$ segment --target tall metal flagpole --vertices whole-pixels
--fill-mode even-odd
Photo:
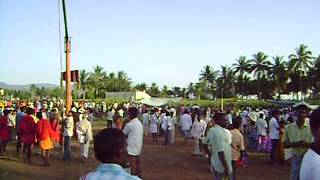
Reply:
[[[64,17],[65,33],[65,44],[66,62],[66,114],[68,114],[71,109],[72,100],[72,96],[71,79],[71,59],[70,55],[71,49],[71,43],[70,39],[68,35],[67,20],[66,8],[65,4],[65,0],[62,0],[63,10]]]

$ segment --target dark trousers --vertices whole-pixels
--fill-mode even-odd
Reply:
[[[165,140],[164,144],[167,145],[169,144],[170,134],[171,134],[171,130],[166,130],[164,131],[165,135]]]
[[[131,173],[132,175],[141,177],[142,173],[141,175],[141,169],[140,156],[138,156],[128,155],[128,159]]]
[[[69,136],[64,136],[64,154],[63,159],[64,161],[68,161],[71,160],[71,137]]]
[[[32,149],[32,144],[23,144],[23,154],[25,154],[27,162],[28,161],[32,160],[31,159],[31,154],[32,152],[31,147]]]
[[[19,134],[17,137],[17,144],[16,149],[17,155],[19,158],[22,154],[22,138]]]
[[[270,162],[272,162],[272,164],[275,160],[276,151],[279,144],[279,139],[272,139],[271,142],[271,147],[272,145],[271,149],[270,158]]]
[[[6,149],[7,143],[10,141],[6,140],[1,140],[0,147],[0,154],[2,154],[6,152]]]
[[[233,176],[233,180],[236,180],[236,161],[232,161],[232,166],[233,174],[232,178]]]

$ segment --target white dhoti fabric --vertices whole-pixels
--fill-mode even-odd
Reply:
[[[87,143],[80,143],[80,153],[82,157],[88,158],[90,143],[90,141],[85,142]]]
[[[175,127],[172,127],[171,132],[171,134],[169,142],[170,144],[174,144],[175,142]]]
[[[194,140],[194,149],[193,154],[196,155],[201,155],[201,153],[199,143],[199,138],[195,137]]]

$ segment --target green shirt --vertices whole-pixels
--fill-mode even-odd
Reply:
[[[218,152],[223,152],[229,169],[229,174],[233,173],[232,172],[232,165],[231,144],[231,134],[229,130],[225,129],[218,125],[213,126],[215,127],[210,128],[206,137],[204,140],[204,143],[209,145],[210,147],[211,145],[212,153],[211,160],[211,164],[214,168],[216,172],[223,173],[224,173],[224,168],[219,158]]]
[[[305,121],[304,125],[299,128],[296,122],[289,124],[285,129],[285,142],[295,143],[300,141],[304,141],[310,143],[314,142],[313,141],[313,138],[310,127],[308,121]],[[292,147],[292,154],[301,156],[306,152],[308,148],[300,147]]]

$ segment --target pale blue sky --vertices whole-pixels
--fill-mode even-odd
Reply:
[[[219,70],[221,65],[232,64],[239,55],[250,57],[258,51],[263,51],[270,56],[291,54],[299,44],[305,43],[317,56],[320,52],[320,17],[320,0],[219,0],[77,0],[67,0],[69,31],[72,38],[72,52],[71,56],[73,68],[92,70],[93,65],[102,65],[107,72],[124,70],[135,83],[143,82],[183,86],[196,81],[203,66],[209,64]],[[59,83],[60,62],[59,55],[58,10],[58,0],[0,0],[0,81],[12,84],[43,83]]]

